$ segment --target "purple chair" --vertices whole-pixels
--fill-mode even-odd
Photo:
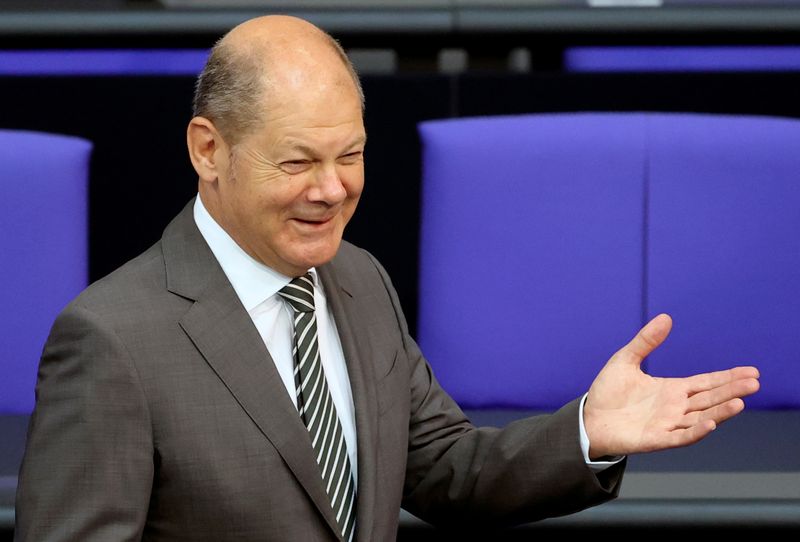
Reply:
[[[429,121],[419,125],[423,146],[423,169],[418,340],[442,384],[463,407],[556,408],[586,391],[607,358],[638,328],[642,317],[643,184],[641,180],[645,122],[643,117],[592,115],[542,115]]]
[[[89,162],[92,146],[90,142],[74,137],[32,132],[0,130],[0,253],[2,257],[0,268],[0,311],[3,330],[0,339],[0,414],[28,414],[33,409],[36,374],[41,351],[55,316],[87,283],[87,199]]]
[[[580,46],[567,48],[564,53],[564,69],[570,72],[755,72],[797,71],[800,67],[800,46],[776,46]]]
[[[551,410],[584,393],[605,360],[655,314],[668,311],[675,319],[675,330],[665,345],[648,362],[648,370],[658,375],[681,375],[748,363],[756,364],[763,370],[762,391],[748,403],[761,408],[800,407],[800,278],[800,152],[800,122],[786,119],[650,113],[583,113],[429,121],[419,125],[423,149],[423,197],[420,263],[419,342],[442,384],[464,408],[498,407]]]
[[[650,371],[657,375],[683,375],[725,368],[733,364],[756,364],[762,372],[762,390],[746,402],[755,408],[800,408],[800,121],[775,118],[741,117],[658,116],[651,119],[652,150],[649,155],[648,312],[665,311],[673,315],[676,326],[668,341],[650,357]]]

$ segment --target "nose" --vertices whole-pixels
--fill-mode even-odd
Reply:
[[[323,202],[329,205],[336,205],[344,201],[347,195],[344,184],[335,164],[320,164],[317,171],[315,183],[309,190],[308,195],[311,200],[317,202]]]

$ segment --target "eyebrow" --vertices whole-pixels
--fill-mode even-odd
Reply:
[[[359,145],[365,145],[367,140],[367,137],[365,133],[363,136],[360,136],[355,140],[348,146],[347,145],[346,149],[351,149]]]
[[[291,145],[289,149],[293,151],[298,151],[303,153],[309,156],[316,156],[315,150],[310,147],[302,143],[298,142]],[[366,134],[357,138],[344,148],[345,153],[351,152],[354,147],[365,144],[367,139]]]

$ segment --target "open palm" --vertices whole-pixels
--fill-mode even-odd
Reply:
[[[633,340],[612,356],[593,382],[584,409],[584,422],[590,442],[590,458],[625,455],[689,445],[700,440],[715,429],[717,425],[742,411],[745,405],[741,398],[754,393],[759,389],[759,371],[754,367],[737,367],[722,371],[700,374],[684,378],[660,378],[647,375],[640,368],[642,361],[667,338],[672,325],[671,317],[662,313],[644,326]]]

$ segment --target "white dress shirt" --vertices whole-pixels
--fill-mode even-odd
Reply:
[[[291,281],[293,277],[286,277],[252,258],[239,246],[209,214],[198,195],[194,207],[194,218],[198,228],[219,263],[261,336],[274,362],[289,396],[297,408],[294,376],[293,343],[293,309],[276,293]],[[351,387],[343,352],[334,320],[327,303],[323,286],[318,279],[316,270],[312,268],[310,272],[315,284],[314,292],[318,337],[321,360],[328,386],[340,420],[354,478],[357,483],[357,441],[354,408]]]
[[[272,358],[290,397],[297,408],[293,370],[294,363],[292,355],[293,337],[292,309],[276,293],[292,280],[252,258],[239,246],[209,214],[198,195],[194,207],[194,218],[200,232],[212,251],[260,334]],[[318,279],[316,271],[313,267],[310,271],[315,284],[315,304],[321,360],[330,391],[341,423],[355,483],[357,479],[356,428],[352,392],[340,340],[333,316],[328,307],[323,286]],[[583,421],[583,406],[586,400],[584,394],[579,411],[579,425],[580,443],[586,463],[595,472],[599,472],[618,462],[623,458],[615,458],[611,461],[590,461],[588,454],[590,445]]]

